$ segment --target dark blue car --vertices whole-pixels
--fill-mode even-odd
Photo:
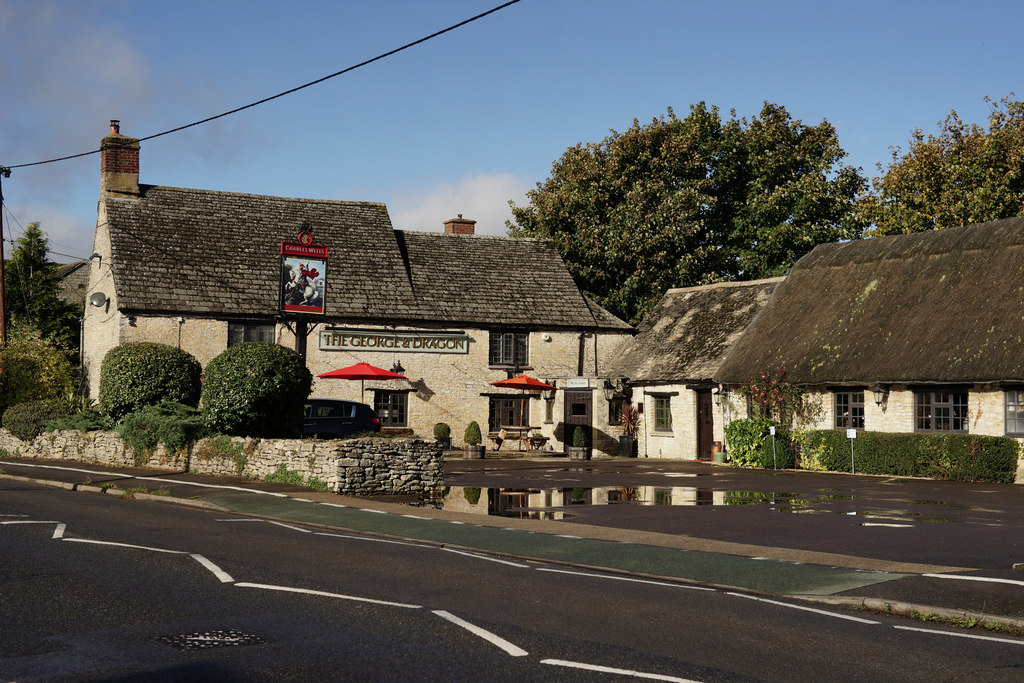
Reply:
[[[382,421],[370,406],[358,402],[335,399],[307,399],[304,410],[303,435],[321,438],[336,438],[381,431]]]

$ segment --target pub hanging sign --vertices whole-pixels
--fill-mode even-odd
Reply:
[[[325,314],[325,301],[328,249],[326,245],[314,244],[310,225],[306,222],[298,235],[297,242],[280,242],[280,285],[279,308],[282,313],[295,313],[321,315]]]

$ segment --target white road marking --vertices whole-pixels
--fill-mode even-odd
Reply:
[[[315,504],[321,505],[340,508],[347,508],[348,506],[346,505],[334,503],[322,502],[318,502]]]
[[[621,576],[602,574],[598,574],[567,570],[547,568],[537,568],[537,571],[583,576],[587,577],[639,583],[674,588],[681,588],[693,590],[708,591],[714,592],[717,589],[701,586],[664,582]]]
[[[63,535],[66,529],[66,523],[60,523],[56,525],[52,538],[55,539],[59,539],[63,538]]]
[[[881,622],[851,616],[789,603],[738,593],[727,591],[725,594],[742,598],[809,612],[856,622],[861,623],[875,625],[879,625]]]
[[[528,565],[500,559],[463,551],[457,550],[450,548],[442,548],[444,551],[479,559],[502,564],[522,568],[529,568]]]
[[[391,544],[415,547],[420,548],[433,548],[434,546],[406,541],[388,539],[354,535],[324,532],[314,532],[314,535],[333,537],[371,542]]]
[[[231,576],[222,570],[216,565],[202,555],[193,553],[190,556],[210,571],[223,583],[231,583],[235,581]]]
[[[300,532],[305,533],[312,533],[312,531],[310,530],[298,527],[280,522],[271,520],[265,520],[270,523],[281,527]]]
[[[184,551],[173,550],[137,545],[123,543],[74,538],[61,538],[66,542],[73,542],[121,547],[146,550],[170,554],[177,554],[181,555],[188,554]]]
[[[987,577],[971,576],[952,575],[932,573],[926,573],[921,576],[933,578],[948,579],[971,581],[1009,584],[1013,585],[1024,586],[1024,581],[1017,580]]]
[[[694,680],[659,674],[649,673],[582,663],[556,659],[543,659],[540,663],[549,665],[580,669],[597,672],[629,676],[631,677],[651,680],[668,681],[675,683],[699,683]]]
[[[355,508],[364,512],[368,512],[378,514],[388,514],[386,511],[382,510],[371,509],[363,508]]]
[[[489,642],[504,651],[511,656],[518,657],[528,655],[528,652],[522,649],[508,641],[492,633],[463,620],[448,612],[443,610],[433,610],[434,614],[452,623],[465,629]]]
[[[409,514],[402,514],[401,516],[405,518],[421,520],[425,520],[430,519],[426,517]]]
[[[0,522],[0,525],[9,525],[32,524],[59,524],[59,522],[55,520],[8,520]]]
[[[21,518],[28,517],[28,515],[26,514],[0,514],[0,517],[17,517]]]
[[[912,528],[915,526],[911,524],[885,523],[880,523],[864,522],[860,525],[867,527],[880,527],[903,528]]]
[[[919,632],[937,635],[957,637],[980,640],[1019,645],[1024,645],[1024,640],[1016,640],[1005,638],[1001,638],[971,634],[914,627],[894,625],[894,629]]]
[[[238,582],[233,585],[239,587],[252,588],[275,591],[296,593],[327,597],[344,600],[361,602],[412,609],[421,609],[422,607],[417,605],[393,602],[347,595],[315,590],[244,582]]]

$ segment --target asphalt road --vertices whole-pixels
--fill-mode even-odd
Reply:
[[[773,680],[798,681],[1019,680],[1024,666],[1024,640],[962,632],[948,627],[909,623],[894,617],[826,609],[756,594],[573,569],[559,564],[519,561],[444,546],[290,521],[78,493],[6,479],[0,489],[0,680],[637,680]]]

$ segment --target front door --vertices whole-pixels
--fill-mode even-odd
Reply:
[[[697,457],[701,460],[711,460],[714,430],[712,392],[709,390],[697,390],[697,434],[698,448]]]
[[[566,389],[564,399],[564,431],[563,446],[565,450],[572,445],[574,432],[577,426],[582,427],[588,447],[593,447],[592,430],[593,403],[591,390],[576,390]]]

